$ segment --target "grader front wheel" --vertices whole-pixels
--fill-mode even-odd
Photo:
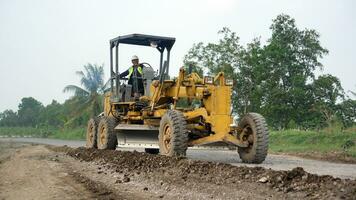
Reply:
[[[258,164],[263,162],[267,155],[269,134],[267,125],[263,116],[257,113],[247,113],[242,119],[239,123],[239,126],[242,130],[241,135],[242,133],[242,140],[249,142],[249,146],[244,148],[239,146],[238,151],[239,155],[242,161],[246,163],[254,163]]]
[[[96,118],[91,118],[88,122],[86,136],[86,147],[89,148],[97,148],[97,135],[98,119]]]
[[[188,139],[188,135],[187,124],[183,115],[180,111],[172,110],[168,110],[161,120],[159,130],[159,149],[161,155],[174,156],[184,157],[186,154]]]
[[[115,150],[117,145],[117,139],[116,134],[114,129],[117,122],[115,118],[111,117],[103,117],[100,121],[98,127],[97,139],[97,143],[98,149],[108,149]]]

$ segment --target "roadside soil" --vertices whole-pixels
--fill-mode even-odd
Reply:
[[[307,173],[301,167],[288,171],[278,171],[256,167],[234,166],[227,164],[168,157],[137,152],[101,150],[81,148],[60,147],[14,143],[0,143],[0,199],[302,199],[356,199],[356,180],[334,178],[330,176],[319,176]]]

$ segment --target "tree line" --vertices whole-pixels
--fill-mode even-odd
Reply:
[[[271,35],[267,41],[263,43],[259,37],[246,45],[241,45],[237,34],[228,28],[224,28],[218,32],[220,39],[215,43],[195,43],[184,57],[184,67],[193,66],[193,70],[201,75],[213,75],[223,71],[227,77],[234,80],[232,99],[233,103],[233,112],[239,116],[243,116],[246,112],[257,112],[263,114],[267,120],[269,125],[275,129],[297,128],[302,129],[319,129],[339,125],[346,128],[355,125],[356,117],[356,101],[347,96],[338,78],[329,74],[323,74],[316,77],[316,70],[324,67],[319,60],[328,54],[328,50],[322,46],[319,40],[320,36],[318,32],[312,29],[299,29],[296,25],[295,20],[289,16],[282,14],[275,18],[270,27]],[[101,65],[86,64],[83,71],[75,72],[80,76],[81,86],[69,85],[64,88],[64,92],[73,92],[75,95],[61,104],[54,100],[49,105],[45,106],[37,100],[31,97],[22,98],[17,111],[9,110],[0,113],[0,126],[67,127],[84,126],[89,118],[98,115],[102,110],[103,90],[104,84],[103,79],[104,71]]]
[[[84,66],[84,71],[79,71],[75,73],[79,76],[82,87],[74,85],[69,85],[64,88],[63,92],[73,92],[74,95],[63,103],[61,104],[54,99],[49,105],[45,106],[33,97],[26,97],[22,98],[17,111],[10,110],[6,110],[0,114],[0,126],[17,127],[38,127],[42,128],[51,127],[59,127],[72,128],[80,126],[85,126],[90,117],[98,115],[102,111],[103,105],[102,106],[103,83],[104,73],[103,66],[89,63]]]
[[[234,79],[233,94],[233,110],[240,116],[248,112],[258,112],[265,116],[269,125],[276,129],[294,128],[307,129],[318,129],[330,126],[340,122],[344,128],[354,125],[356,118],[356,101],[347,97],[338,78],[329,74],[324,74],[316,77],[315,71],[324,67],[320,61],[329,51],[321,45],[319,33],[312,29],[299,29],[296,25],[295,20],[287,15],[282,14],[274,18],[270,27],[271,35],[267,41],[263,43],[260,38],[256,38],[245,46],[241,45],[237,34],[228,28],[224,28],[218,32],[220,38],[218,42],[205,44],[201,42],[193,45],[184,58],[184,66],[194,66],[194,70],[201,75],[206,74],[213,75],[222,70],[227,77]]]

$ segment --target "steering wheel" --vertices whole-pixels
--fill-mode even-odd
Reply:
[[[145,62],[143,63],[139,63],[145,66],[144,67],[150,68],[154,73],[154,77],[156,78],[154,78],[155,80],[158,76],[158,70],[154,70],[154,69],[149,63]]]
[[[153,71],[153,68],[149,63],[145,62],[139,64],[145,65],[143,66],[145,67],[150,67]]]

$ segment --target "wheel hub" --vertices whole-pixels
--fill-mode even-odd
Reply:
[[[252,128],[248,125],[246,126],[245,126],[242,132],[242,139],[243,141],[247,141],[251,144],[249,145],[253,144],[254,140],[254,137]]]
[[[100,131],[99,135],[100,133],[100,143],[103,144],[105,143],[106,137],[105,133],[106,131],[106,127],[104,126],[102,127],[101,127]]]
[[[89,128],[89,141],[92,143],[94,136],[94,128],[92,124]]]
[[[171,126],[168,124],[167,123],[164,127],[163,141],[163,145],[165,153],[169,153],[171,149],[171,137],[172,133]]]

